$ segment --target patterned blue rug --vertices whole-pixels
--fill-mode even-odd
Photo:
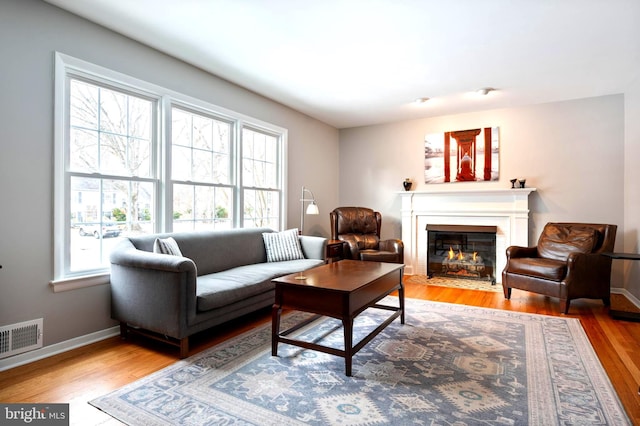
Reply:
[[[270,356],[271,326],[263,326],[175,364],[91,402],[96,407],[122,422],[132,425],[386,425],[552,425],[565,424],[631,425],[620,402],[578,319],[528,314],[411,299],[407,299],[405,326],[396,320],[353,357],[353,377],[344,376],[345,359],[280,343],[278,357]],[[341,322],[323,317],[297,332],[298,337],[340,348],[343,340]],[[369,309],[356,319],[355,336],[364,336],[388,315],[388,311]],[[309,315],[294,311],[283,319],[282,329],[298,322]],[[397,299],[389,297],[384,302],[397,303]]]

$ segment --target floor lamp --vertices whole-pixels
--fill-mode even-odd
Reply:
[[[319,210],[314,197],[313,193],[308,189],[302,186],[301,198],[300,200],[301,204],[300,215],[300,225],[299,234],[302,235],[304,226],[304,218],[305,214],[304,203],[306,202],[310,202],[306,210],[306,214],[311,215],[319,215]],[[307,192],[312,198],[305,198],[305,192]]]

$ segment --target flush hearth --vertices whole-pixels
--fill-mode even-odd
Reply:
[[[431,278],[435,276],[440,276],[490,281],[492,285],[496,283],[496,226],[441,225],[426,225],[428,239],[427,256],[427,275]]]

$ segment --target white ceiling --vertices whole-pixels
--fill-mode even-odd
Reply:
[[[638,77],[640,69],[640,0],[44,0],[237,84],[339,128],[345,128],[399,120],[621,93]],[[484,97],[472,92],[486,86],[498,89]],[[430,101],[419,105],[413,102],[418,97],[430,97]]]

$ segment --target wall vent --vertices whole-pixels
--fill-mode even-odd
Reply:
[[[43,318],[33,320],[0,327],[0,359],[37,349],[43,347]]]

